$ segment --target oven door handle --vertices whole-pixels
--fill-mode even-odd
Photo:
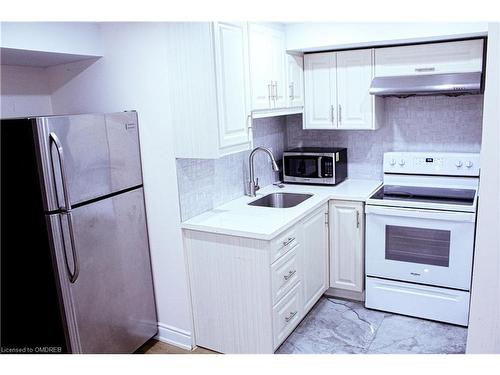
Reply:
[[[365,209],[366,215],[392,216],[399,217],[405,217],[423,219],[428,219],[446,221],[469,222],[475,222],[475,213],[446,211],[425,209],[411,209],[405,208],[389,207],[366,205]]]
[[[324,157],[320,156],[319,156],[317,160],[318,176],[320,178],[322,178],[322,167],[321,162],[322,164],[322,158]]]

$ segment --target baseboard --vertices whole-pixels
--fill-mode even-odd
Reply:
[[[158,325],[158,333],[155,338],[160,341],[176,346],[183,349],[190,350],[192,349],[192,341],[191,332],[180,329],[160,323]]]
[[[347,299],[352,300],[364,302],[365,300],[365,292],[357,292],[345,290],[334,288],[329,288],[325,293],[325,295],[333,297],[338,297]]]

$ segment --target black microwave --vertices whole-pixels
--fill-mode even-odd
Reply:
[[[289,150],[283,153],[283,182],[331,185],[338,184],[347,178],[347,148],[327,148],[303,147]]]

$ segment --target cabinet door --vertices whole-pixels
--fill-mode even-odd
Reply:
[[[290,107],[296,107],[304,105],[304,84],[303,86],[304,78],[304,72],[303,68],[304,60],[303,56],[287,54],[287,73],[288,83],[287,87],[288,105]]]
[[[214,24],[215,53],[217,85],[217,95],[219,122],[219,145],[223,154],[226,148],[250,144],[250,133],[248,127],[248,118],[249,112],[248,103],[249,89],[247,35],[247,26],[243,23],[231,23],[219,22]]]
[[[284,31],[270,27],[268,31],[270,42],[270,50],[267,52],[271,55],[272,63],[272,80],[274,84],[273,91],[273,100],[272,104],[274,108],[283,108],[287,107],[287,91],[286,87],[287,83],[286,76],[286,60],[285,35]]]
[[[338,126],[339,129],[373,129],[373,96],[369,94],[369,89],[373,76],[373,65],[372,61],[373,49],[367,49],[365,50],[342,51],[337,53],[337,82],[338,104],[337,108]]]
[[[483,39],[477,39],[464,41],[426,44],[404,46],[385,48],[377,48],[375,51],[375,74],[377,77],[382,76],[390,76],[424,74],[452,73],[463,72],[477,72],[482,71]]]
[[[327,204],[302,221],[302,240],[303,246],[302,250],[303,260],[304,305],[304,313],[306,313],[318,300],[328,287],[328,228],[326,219],[327,212]]]
[[[337,101],[336,88],[336,53],[318,53],[316,54],[305,54],[304,59],[305,106],[304,109],[305,114],[304,129],[333,129],[337,127],[336,105]]]
[[[272,40],[269,36],[269,28],[260,24],[249,24],[249,48],[250,64],[251,86],[251,110],[272,108],[273,105],[271,95],[271,85],[273,77],[273,61],[270,52],[272,45]]]
[[[362,202],[340,201],[335,200],[330,202],[330,287],[358,292],[362,292],[364,288],[364,208]]]

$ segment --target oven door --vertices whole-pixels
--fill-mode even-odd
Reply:
[[[471,213],[373,206],[366,205],[366,275],[370,276],[448,287],[464,290],[470,290],[475,226],[475,214]]]

